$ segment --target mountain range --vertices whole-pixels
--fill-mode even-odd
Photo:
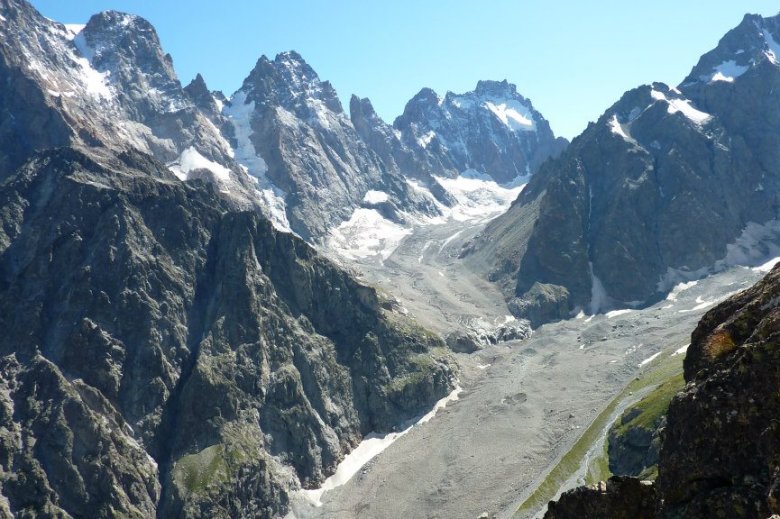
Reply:
[[[64,25],[44,17],[24,0],[0,0],[0,247],[0,512],[7,517],[278,517],[287,514],[294,491],[318,488],[368,433],[388,433],[421,417],[456,389],[458,366],[443,340],[416,321],[391,293],[365,283],[321,254],[336,231],[367,212],[404,230],[449,218],[462,202],[462,180],[497,189],[524,188],[506,212],[494,219],[484,206],[475,207],[484,229],[460,252],[460,260],[501,287],[512,314],[537,326],[555,319],[655,303],[676,284],[727,266],[761,259],[774,250],[780,158],[780,18],[747,17],[704,56],[677,88],[655,83],[630,90],[571,143],[554,135],[546,119],[507,81],[480,81],[472,92],[442,96],[424,87],[391,125],[379,118],[369,99],[352,96],[347,114],[335,89],[294,51],[261,58],[232,96],[210,90],[201,74],[183,87],[151,24],[138,16],[111,11],[96,14],[84,26]],[[710,318],[693,351],[711,348],[712,329],[728,321],[741,345],[748,336],[724,313]],[[691,381],[711,367],[691,355],[685,375]],[[699,492],[695,480],[688,491],[658,486],[679,503]],[[728,307],[732,313],[748,303],[744,298]]]
[[[509,210],[498,218],[463,252],[491,264],[490,277],[500,283],[515,313],[541,321],[567,317],[581,310],[592,312],[646,305],[662,298],[677,283],[701,277],[725,265],[745,264],[768,256],[771,239],[777,237],[780,125],[778,102],[780,75],[780,19],[749,15],[702,58],[677,88],[654,82],[629,91],[578,137],[558,159],[545,162]]]

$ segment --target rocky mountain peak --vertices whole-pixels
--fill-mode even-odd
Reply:
[[[427,87],[423,87],[408,103],[412,105],[417,104],[440,104],[441,99],[437,93],[432,89]]]
[[[424,88],[407,104],[402,115],[395,120],[394,126],[401,134],[405,145],[429,155],[428,161],[434,170],[441,170],[452,176],[470,169],[488,175],[500,182],[510,182],[519,177],[534,173],[540,164],[550,157],[558,154],[567,144],[566,140],[556,139],[547,122],[533,107],[529,101],[517,93],[515,85],[504,81],[480,81],[475,90],[461,94],[448,92],[442,100],[431,88]]]
[[[402,115],[396,118],[393,125],[398,129],[405,127],[414,120],[422,117],[425,113],[441,104],[442,100],[433,89],[426,87],[423,88],[407,102]]]
[[[149,93],[152,98],[157,94],[177,90],[181,87],[174,71],[171,57],[162,50],[161,43],[154,27],[146,20],[138,16],[114,11],[106,11],[93,16],[82,30],[74,38],[74,43],[83,56],[89,60],[96,69],[110,73],[112,80],[122,82],[129,90],[138,89],[140,85],[150,87],[142,93]],[[139,85],[141,78],[143,82]]]
[[[369,98],[361,98],[353,94],[350,99],[350,114],[354,125],[356,119],[364,119],[368,121],[375,121],[380,119]]]
[[[687,78],[683,81],[681,88],[703,83],[707,84],[719,82],[730,83],[750,70],[764,63],[780,66],[780,15],[766,18],[756,14],[747,14],[739,25],[730,31],[722,38],[714,49],[702,56]]]
[[[329,81],[322,81],[312,67],[295,51],[287,51],[277,55],[273,61],[264,56],[259,59],[255,67],[245,80],[242,89],[252,93],[249,98],[261,105],[278,106],[297,113],[321,104],[329,110],[339,114],[343,113],[343,108],[336,92]]]
[[[209,89],[204,79],[199,72],[194,79],[184,88],[184,91],[197,107],[209,113],[210,113],[217,108],[214,95]]]
[[[476,88],[474,91],[475,94],[481,96],[499,96],[514,97],[517,93],[516,85],[505,80],[500,81],[490,80],[482,80],[478,81]]]

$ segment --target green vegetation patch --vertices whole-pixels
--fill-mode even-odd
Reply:
[[[197,453],[184,456],[177,461],[174,469],[173,478],[177,486],[188,494],[201,494],[211,485],[215,483],[225,483],[229,477],[228,464],[224,445],[219,444],[208,447]]]
[[[225,442],[210,446],[196,453],[183,456],[177,461],[173,470],[173,482],[184,496],[208,494],[209,490],[226,483],[235,477],[240,468],[251,461],[251,457],[259,455],[257,441],[246,437],[247,431],[239,425],[233,426],[229,425],[224,432],[225,436]]]
[[[664,385],[668,382],[672,384],[672,379],[682,376],[682,367],[683,355],[671,356],[664,353],[628,384],[618,395],[613,398],[577,440],[571,448],[550,471],[536,488],[521,504],[514,515],[519,518],[525,517],[540,509],[555,496],[560,488],[580,467],[588,451],[610,424],[611,419],[619,405],[634,394],[652,387]],[[608,461],[597,458],[588,468],[588,477],[592,478],[602,474],[608,474],[608,468],[603,468]]]
[[[681,373],[661,384],[654,390],[636,404],[626,409],[622,416],[633,414],[633,418],[623,423],[622,420],[618,421],[615,428],[615,433],[619,436],[621,436],[631,429],[636,428],[655,429],[661,417],[666,414],[670,403],[675,394],[681,390],[685,385],[683,374]]]

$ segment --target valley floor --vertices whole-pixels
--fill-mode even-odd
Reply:
[[[476,518],[484,512],[502,518],[512,517],[519,504],[535,489],[605,407],[639,372],[652,368],[651,356],[658,360],[685,347],[698,320],[706,310],[732,292],[743,289],[758,280],[762,274],[749,268],[735,268],[691,285],[670,298],[642,311],[625,311],[575,319],[543,326],[528,340],[500,344],[471,355],[459,355],[461,394],[429,422],[412,429],[372,460],[347,483],[323,494],[321,507],[315,507],[300,498],[293,508],[297,519]],[[469,271],[456,258],[462,244],[482,226],[469,227],[458,221],[445,224],[417,228],[383,263],[379,257],[363,259],[356,266],[367,280],[393,295],[422,324],[441,333],[477,319],[490,323],[501,323],[509,314],[496,288]]]

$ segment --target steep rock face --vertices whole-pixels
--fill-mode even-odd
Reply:
[[[407,178],[421,182],[424,187],[429,190],[436,199],[447,207],[455,204],[455,199],[434,179],[434,175],[443,173],[431,165],[425,156],[415,149],[407,146],[402,142],[399,133],[390,125],[384,122],[375,111],[369,99],[365,98],[361,99],[353,95],[350,101],[350,119],[356,131],[360,137],[378,156],[388,167],[396,169]]]
[[[684,365],[686,386],[671,402],[662,439],[656,487],[656,518],[691,518],[710,517],[761,518],[780,513],[779,487],[780,467],[780,433],[776,419],[780,409],[780,400],[776,388],[780,375],[780,266],[751,288],[731,298],[705,314],[693,334]],[[551,510],[557,510],[575,495],[585,496],[582,506],[598,501],[598,497],[582,488],[562,497],[560,505],[551,505]],[[549,517],[605,517],[598,514],[579,514],[567,513]],[[629,496],[620,491],[619,501],[625,502]]]
[[[735,262],[745,260],[726,246],[736,242],[749,223],[764,224],[775,217],[780,116],[777,103],[780,69],[772,48],[779,19],[751,16],[728,34],[714,51],[704,56],[687,80],[676,89],[657,83],[631,90],[576,139],[559,159],[546,163],[507,213],[494,221],[471,249],[481,256],[496,255],[492,276],[503,284],[508,297],[523,297],[536,282],[565,287],[570,292],[569,309],[578,307],[593,311],[653,301],[676,283],[700,275],[720,261]],[[747,63],[743,68],[730,68],[729,52],[733,53],[735,63]],[[728,67],[713,66],[713,62],[726,59]],[[733,74],[724,78],[721,69]]]
[[[764,280],[705,314],[693,334],[684,365],[687,386],[672,402],[668,412],[667,427],[661,451],[658,486],[666,504],[667,516],[694,517],[709,513],[724,513],[730,517],[764,517],[780,512],[777,489],[777,478],[780,473],[780,457],[777,450],[780,440],[776,419],[780,406],[777,392],[772,389],[780,377],[780,349],[777,341],[780,319],[780,269],[775,268]]]
[[[549,124],[539,112],[534,109],[530,101],[518,94],[514,85],[504,81],[480,81],[474,91],[463,94],[448,92],[442,100],[432,89],[424,88],[406,105],[404,113],[395,120],[394,127],[401,135],[401,142],[427,163],[427,168],[440,175],[455,176],[470,169],[489,176],[501,183],[507,183],[519,176],[527,176],[535,172],[545,160],[560,153],[567,144],[565,139],[555,138]]]
[[[236,129],[237,159],[275,195],[285,213],[291,229],[307,239],[314,239],[324,236],[330,228],[349,218],[354,210],[363,204],[367,191],[374,190],[386,193],[391,204],[389,217],[402,221],[404,210],[431,215],[440,214],[434,201],[411,187],[400,174],[396,164],[383,162],[361,139],[343,109],[335,91],[329,82],[320,80],[315,71],[294,51],[280,54],[272,61],[262,56],[240,90],[232,96],[227,112]]]
[[[62,149],[39,154],[0,184],[0,312],[1,460],[4,503],[12,513],[106,517],[119,513],[141,518],[153,515],[196,517],[269,517],[284,513],[290,489],[318,484],[367,431],[384,431],[427,408],[451,389],[452,379],[440,341],[381,309],[374,289],[359,284],[321,257],[297,237],[275,231],[269,222],[250,212],[233,212],[211,184],[179,182],[165,166],[137,152],[115,154]]]

